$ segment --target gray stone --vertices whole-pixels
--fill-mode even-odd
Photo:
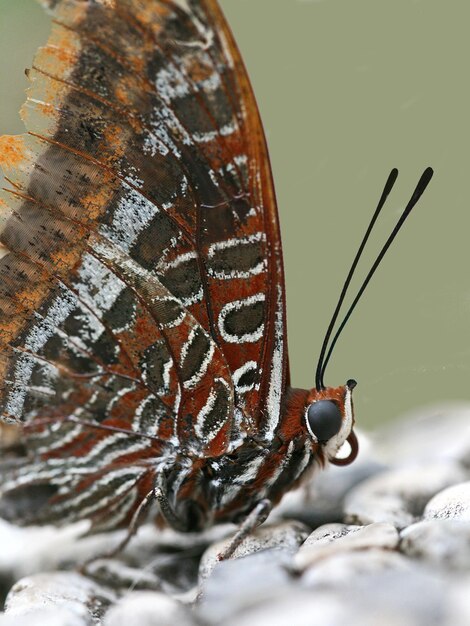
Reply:
[[[117,559],[98,559],[86,565],[86,575],[101,584],[113,589],[154,590],[160,590],[162,586],[162,580],[152,572],[145,567],[139,568],[130,567],[123,563]]]
[[[169,528],[159,529],[151,522],[140,527],[137,534],[128,545],[124,552],[125,556],[141,562],[150,556],[153,556],[161,552],[183,552],[187,550],[194,550],[199,547],[201,555],[206,547],[217,541],[222,541],[225,537],[232,536],[234,528],[234,524],[220,524],[201,532],[183,533],[175,531]]]
[[[200,550],[196,545],[194,550],[187,550],[171,552],[161,548],[154,553],[150,553],[139,561],[135,557],[121,556],[125,561],[120,560],[119,555],[115,558],[105,558],[93,561],[86,566],[86,574],[101,584],[116,589],[125,591],[129,589],[162,591],[172,594],[180,594],[188,591],[197,585]],[[126,565],[128,560],[132,560],[133,566]]]
[[[306,548],[311,546],[330,543],[340,538],[355,532],[363,528],[363,526],[357,525],[349,525],[341,523],[329,523],[316,528],[307,538],[300,548],[300,552]]]
[[[138,626],[191,626],[195,623],[191,613],[186,608],[176,601],[164,594],[155,592],[145,591],[136,592],[130,593],[124,597],[108,611],[103,622],[103,626],[130,626],[134,624]]]
[[[406,576],[413,564],[412,560],[394,551],[376,548],[370,548],[362,550],[336,553],[316,562],[303,573],[301,580],[302,586],[308,588],[323,587],[330,587],[334,589],[350,586],[352,580],[356,580],[391,571],[397,573],[397,575]]]
[[[345,518],[347,522],[355,524],[369,524],[373,522],[388,522],[399,528],[403,528],[414,522],[421,515],[426,504],[432,496],[446,487],[462,480],[465,476],[465,471],[454,461],[441,461],[431,464],[426,464],[401,468],[385,472],[367,480],[352,490],[345,500]]]
[[[16,583],[11,589],[6,601],[6,613],[10,616],[23,619],[30,614],[35,614],[39,610],[61,611],[70,615],[70,619],[81,620],[86,624],[98,621],[110,604],[116,600],[116,596],[113,592],[98,585],[84,576],[70,572],[55,572],[39,574],[25,578]]]
[[[19,528],[0,519],[0,579],[15,580],[40,572],[70,568],[114,550],[125,536],[126,530],[88,536],[84,536],[89,526],[87,521],[59,528],[50,526]],[[203,552],[207,546],[233,532],[233,525],[224,525],[215,527],[203,533],[178,533],[168,529],[158,530],[153,523],[142,526],[126,548],[118,557],[129,565],[140,569],[152,562],[151,575],[171,581],[181,591],[197,582],[197,561],[190,573],[181,571],[185,569],[183,561],[189,562],[184,552],[189,551],[197,559]],[[171,564],[169,555],[173,557]]]
[[[470,584],[470,576],[467,572],[466,576],[460,571],[457,578],[453,580],[453,584],[449,592],[450,615],[447,622],[448,626],[468,626],[470,623],[470,598],[469,594]]]
[[[89,526],[87,522],[77,524],[61,528],[56,528],[51,526],[20,528],[0,519],[0,571],[3,575],[10,574],[16,579],[43,571],[55,569],[59,567],[61,563],[75,563],[79,558],[86,559],[91,553],[86,550],[80,551],[78,547],[80,535],[84,533]],[[91,539],[98,550],[98,542],[101,548],[103,542],[95,537]],[[111,543],[112,539],[108,538],[105,541]]]
[[[214,625],[225,624],[226,619],[263,600],[269,602],[287,588],[294,589],[293,582],[288,570],[292,558],[290,552],[277,549],[271,549],[257,552],[248,556],[219,562],[209,577],[204,580],[201,589],[197,614],[204,621]]]
[[[168,529],[160,530],[153,525],[147,525],[140,530],[137,536],[126,549],[121,558],[133,568],[145,573],[149,584],[137,577],[138,582],[136,588],[159,589],[172,594],[186,593],[196,586],[198,581],[199,563],[201,556],[208,546],[226,537],[232,537],[235,530],[234,524],[224,524],[200,533],[178,533]],[[153,587],[151,578],[157,584]]]
[[[277,549],[294,554],[307,537],[310,531],[308,527],[301,523],[296,521],[286,521],[275,525],[267,524],[261,526],[248,536],[238,547],[232,555],[231,559],[241,558],[262,550]],[[202,558],[199,569],[199,578],[200,582],[207,578],[212,572],[215,566],[219,563],[218,556],[232,539],[230,536],[226,541],[215,543],[207,549]]]
[[[20,615],[0,614],[0,626],[88,626],[91,622],[84,616],[80,616],[64,609],[59,609],[49,608],[45,609],[37,608],[34,612]]]
[[[246,607],[244,611],[225,619],[222,626],[284,626],[288,625],[297,626],[349,626],[351,622],[350,616],[346,620],[346,613],[337,595],[331,592],[322,592],[314,593],[297,589],[286,589],[278,592],[268,600],[262,599]]]
[[[100,559],[87,565],[87,572],[97,581],[116,589],[129,588],[157,590],[163,588],[172,593],[183,593],[197,585],[199,559],[207,546],[233,532],[234,525],[218,526],[203,533],[179,533],[169,530],[159,530],[152,524],[146,524],[140,528],[124,551],[117,555],[116,559]],[[120,543],[127,531],[119,531],[83,537],[90,524],[85,522],[61,528],[49,527],[18,528],[0,519],[0,595],[2,599],[16,580],[41,572],[68,569],[81,565],[85,562],[113,551]]]
[[[470,482],[464,482],[459,484],[455,484],[437,493],[427,504],[424,511],[424,519],[451,519],[465,521],[470,521]]]
[[[246,607],[243,611],[224,620],[224,626],[283,626],[290,624],[297,626],[374,626],[380,625],[393,626],[456,626],[450,621],[454,616],[455,612],[452,606],[451,587],[443,578],[424,571],[416,566],[407,571],[403,570],[375,572],[357,578],[351,577],[348,585],[342,585],[338,588],[284,589],[268,600],[265,598]]]
[[[366,550],[374,548],[393,549],[397,547],[399,537],[396,529],[393,525],[385,523],[374,523],[364,527],[350,526],[329,525],[318,529],[312,533],[308,539],[301,547],[295,556],[293,563],[296,570],[302,571],[319,562],[341,553],[360,550]]]
[[[470,522],[466,522],[447,519],[439,519],[419,522],[405,529],[401,533],[400,549],[405,554],[411,557],[422,559],[434,565],[470,571]]]

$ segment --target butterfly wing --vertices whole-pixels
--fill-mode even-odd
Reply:
[[[147,458],[168,458],[181,448],[199,456],[220,456],[236,441],[240,429],[269,439],[278,422],[286,374],[284,287],[278,221],[265,142],[253,94],[232,37],[216,1],[48,0],[55,22],[48,44],[39,51],[29,75],[32,84],[22,113],[28,133],[0,139],[0,161],[6,178],[0,200],[2,220],[0,274],[1,407],[4,419],[29,423],[30,443],[40,463],[19,472],[16,485],[65,478],[48,520],[94,516],[98,524],[106,506],[124,521],[153,480]]]

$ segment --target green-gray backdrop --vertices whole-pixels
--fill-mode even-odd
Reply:
[[[470,2],[463,0],[221,0],[224,9],[242,50],[258,99],[267,134],[277,188],[286,263],[290,354],[294,385],[312,387],[318,351],[343,279],[391,167],[400,168],[398,183],[375,234],[368,259],[359,267],[363,276],[381,243],[385,240],[425,165],[435,167],[435,177],[365,296],[337,348],[326,378],[327,384],[341,384],[349,377],[357,378],[356,415],[363,426],[391,418],[419,405],[470,398],[470,233],[468,171],[470,164],[470,92],[468,87]],[[23,130],[17,114],[26,84],[24,73],[37,46],[47,38],[48,20],[33,0],[0,0],[0,133],[14,134]]]

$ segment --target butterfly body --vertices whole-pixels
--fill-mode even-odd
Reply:
[[[162,519],[181,531],[192,531],[201,530],[216,523],[242,520],[261,500],[268,499],[272,505],[277,504],[284,494],[302,481],[309,472],[326,464],[329,459],[323,446],[314,441],[306,428],[303,416],[306,408],[312,404],[312,393],[301,390],[291,390],[287,395],[287,408],[280,427],[272,439],[263,441],[244,433],[243,429],[238,430],[238,441],[224,454],[216,458],[202,458],[192,446],[191,438],[184,439],[187,449],[178,454],[169,454],[166,463],[160,466],[155,475],[155,487],[160,489],[172,510],[172,517]],[[330,441],[329,452],[332,458],[350,433],[351,425],[346,421],[342,430],[334,441]],[[337,399],[341,404],[345,403],[345,387],[327,390],[320,396]],[[153,466],[153,459],[148,459],[149,465]]]

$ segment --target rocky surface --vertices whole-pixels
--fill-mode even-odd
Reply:
[[[389,626],[469,626],[470,614],[470,407],[439,409],[399,422],[362,440],[362,454],[350,468],[330,468],[302,489],[288,495],[261,528],[248,537],[229,560],[219,562],[217,556],[235,531],[232,525],[215,528],[205,533],[182,535],[145,525],[122,554],[114,558],[99,558],[80,569],[85,560],[104,554],[120,542],[122,532],[83,538],[84,524],[62,529],[17,529],[0,520],[0,590],[6,598],[4,612],[0,614],[0,626],[93,626],[164,626],[169,625],[282,626],[288,623],[297,626],[375,626],[379,623]]]

